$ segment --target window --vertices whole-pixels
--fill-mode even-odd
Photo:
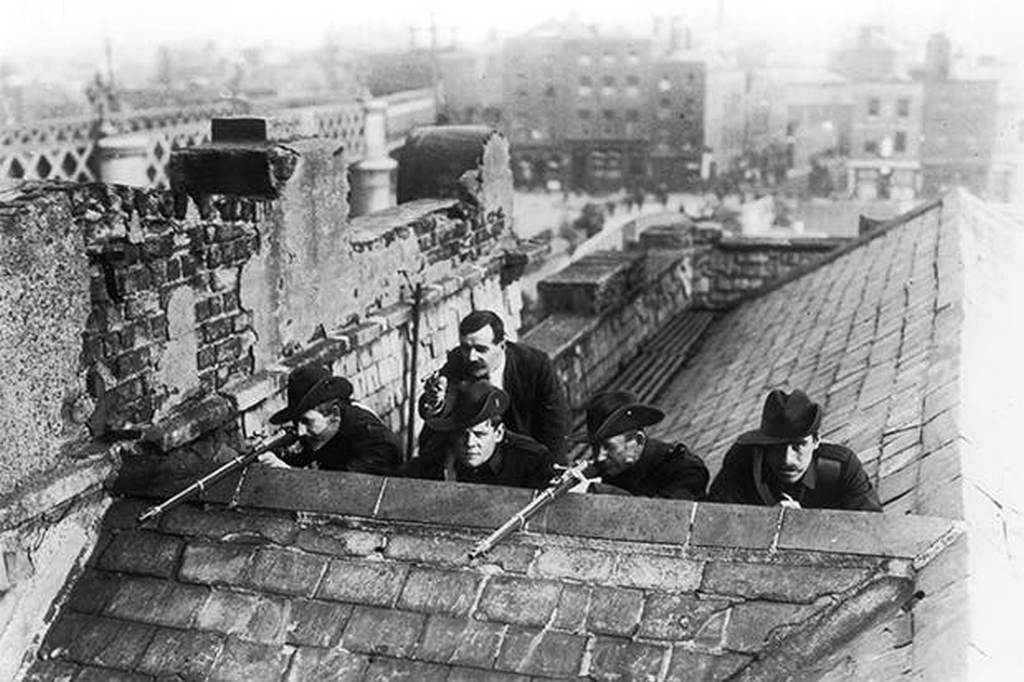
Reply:
[[[603,112],[604,119],[608,121],[614,121],[616,116],[615,115],[615,111],[611,109],[605,109]]]
[[[544,91],[544,95],[549,98],[553,98],[556,92],[554,84],[548,83]]]
[[[906,142],[907,140],[906,133],[902,131],[897,131],[894,136],[894,140],[893,149],[896,152],[906,152]]]
[[[639,120],[639,114],[638,110],[630,109],[625,112],[625,117],[627,121],[635,122]]]
[[[909,117],[910,103],[909,99],[905,98],[901,98],[897,100],[897,115],[904,118]]]
[[[602,62],[606,65],[610,65],[614,63],[615,57],[613,53],[609,51],[605,51],[602,56]]]
[[[615,85],[615,81],[614,77],[606,75],[603,79],[603,83],[606,87]]]
[[[661,92],[668,92],[672,88],[671,82],[667,76],[663,76],[658,82],[658,90]]]
[[[581,97],[586,97],[590,96],[592,89],[591,90],[592,82],[590,76],[581,76],[580,79],[580,84],[578,88],[578,95]]]
[[[627,63],[634,65],[639,62],[639,58],[637,52],[634,50],[630,50],[627,57]]]
[[[611,96],[615,95],[615,81],[614,77],[610,76],[604,76],[603,81],[602,96]]]
[[[592,64],[591,56],[584,54],[579,56],[578,61],[579,66],[584,67],[588,67]]]
[[[880,113],[880,100],[877,98],[870,98],[868,101],[867,112],[869,116],[878,116]]]
[[[878,154],[878,142],[873,140],[867,140],[864,144],[864,152],[868,154]]]
[[[627,85],[632,86],[639,86],[640,80],[637,75],[628,75],[626,79],[627,81]]]
[[[590,120],[591,116],[591,111],[588,109],[582,109],[578,111],[579,120],[584,121]]]

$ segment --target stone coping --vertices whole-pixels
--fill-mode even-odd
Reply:
[[[743,549],[767,552],[785,551],[884,557],[925,563],[953,541],[963,530],[960,522],[934,517],[823,510],[798,510],[632,497],[571,494],[556,501],[529,522],[527,531],[547,535],[564,535],[608,541],[647,543],[710,549]],[[384,477],[352,473],[273,468],[255,465],[242,475],[234,475],[207,489],[201,502],[233,505],[244,509],[351,517],[389,523],[422,524],[451,529],[489,532],[513,516],[535,496],[534,491],[519,488]],[[121,491],[134,495],[162,498],[179,491],[166,482],[155,482],[140,490]]]
[[[851,239],[843,237],[785,236],[763,235],[724,235],[716,244],[717,249],[732,251],[742,251],[746,250],[759,251],[769,248],[784,250],[814,250],[826,252],[850,243]]]
[[[101,444],[75,459],[65,459],[60,467],[48,471],[21,487],[0,496],[0,534],[59,509],[70,501],[98,489],[115,476],[120,457],[120,448],[116,445]]]
[[[390,233],[403,229],[409,229],[413,223],[432,214],[450,209],[459,204],[458,199],[419,199],[391,207],[366,215],[355,217],[348,221],[354,243],[371,242]]]
[[[549,315],[543,319],[523,336],[522,341],[543,351],[553,358],[558,357],[596,329],[608,318],[619,313],[637,299],[634,297],[625,303],[608,309],[594,316],[558,312]],[[647,252],[646,268],[647,272],[641,292],[631,292],[639,294],[648,289],[667,272],[688,258],[690,252],[679,250],[652,250]]]

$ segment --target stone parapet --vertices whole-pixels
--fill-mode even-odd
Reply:
[[[592,394],[614,377],[625,363],[636,354],[642,341],[662,326],[666,321],[689,305],[689,254],[684,251],[657,250],[644,253],[624,253],[597,258],[606,281],[618,277],[619,282],[631,281],[627,276],[630,268],[639,268],[640,263],[644,264],[644,279],[619,298],[615,307],[606,307],[600,315],[561,313],[550,314],[525,334],[523,341],[548,353],[565,385],[570,406],[574,410],[581,409]],[[582,282],[578,288],[567,279],[564,294],[587,302],[586,294],[595,292],[597,288],[593,282]]]
[[[186,503],[144,529],[132,522],[148,501],[126,498],[109,510],[104,527],[106,537],[85,566],[29,672],[42,677],[88,669],[154,675],[183,670],[183,638],[187,638],[188,670],[199,677],[239,679],[258,672],[268,680],[338,671],[420,679],[479,679],[494,675],[610,679],[641,674],[650,679],[718,679],[735,673],[745,679],[776,679],[815,669],[830,653],[880,624],[891,626],[914,601],[917,577],[958,538],[959,526],[944,519],[837,512],[827,519],[826,527],[845,520],[870,542],[853,554],[813,523],[819,512],[591,495],[561,497],[519,532],[476,560],[468,557],[475,542],[532,498],[530,490],[346,474],[255,467],[244,477],[225,482],[203,508]],[[703,542],[701,538],[742,534],[750,524],[767,529],[767,543],[745,550]],[[135,489],[133,495],[163,495],[162,481]]]
[[[789,275],[822,262],[827,255],[851,241],[843,238],[724,236],[705,229],[694,241],[704,247],[696,249],[694,260],[694,297],[696,305],[717,309],[726,309],[747,298],[760,293]]]
[[[562,270],[538,282],[537,288],[542,310],[546,313],[564,313],[580,315],[599,315],[621,305],[632,297],[645,280],[645,252],[602,251],[591,254],[573,262]]]

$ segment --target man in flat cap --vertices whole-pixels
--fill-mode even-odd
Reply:
[[[553,459],[548,449],[534,439],[508,430],[502,420],[509,407],[509,395],[484,379],[459,384],[454,392],[452,409],[444,416],[428,419],[427,425],[437,436],[429,440],[417,458],[411,460],[403,470],[407,476],[540,489],[547,487],[554,474]]]
[[[764,404],[760,428],[743,433],[726,454],[721,469],[712,483],[708,498],[712,501],[756,505],[872,511],[882,511],[879,499],[857,456],[847,447],[821,441],[819,432],[823,410],[798,388],[790,393],[775,389],[769,393]]]
[[[271,416],[269,421],[276,425],[294,423],[302,450],[283,454],[279,457],[270,453],[260,456],[260,462],[274,466],[315,467],[326,470],[337,470],[386,475],[394,472],[402,460],[402,448],[399,440],[371,409],[351,401],[353,386],[346,378],[334,376],[325,365],[314,364],[296,368],[289,374],[287,388],[287,406]]]
[[[509,404],[503,420],[508,429],[533,438],[547,447],[557,461],[562,462],[567,448],[566,440],[570,427],[569,413],[562,386],[551,361],[542,350],[507,340],[503,320],[492,310],[476,310],[465,316],[459,323],[459,346],[448,351],[445,363],[426,385],[419,401],[419,414],[426,420],[443,415],[452,407],[452,392],[460,382],[485,379],[508,394]],[[429,438],[429,432],[421,435],[421,449],[425,439]]]
[[[591,492],[615,492],[624,491],[635,496],[696,500],[702,499],[709,479],[709,473],[703,461],[682,443],[671,444],[648,436],[646,429],[664,419],[664,412],[653,406],[640,402],[632,392],[616,391],[596,395],[588,402],[586,414],[587,427],[586,438],[594,452],[596,469],[601,475],[600,483],[591,487]]]

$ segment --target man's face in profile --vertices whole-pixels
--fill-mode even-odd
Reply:
[[[644,437],[640,431],[633,431],[608,437],[594,446],[595,458],[598,468],[602,475],[613,476],[618,474],[632,466],[638,461],[643,451]]]

